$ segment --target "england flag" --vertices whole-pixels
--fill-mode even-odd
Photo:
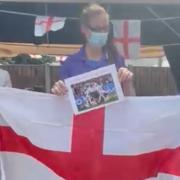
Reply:
[[[139,57],[140,49],[140,44],[141,26],[141,21],[139,20],[112,20],[113,28],[113,33],[114,37],[113,41],[118,51],[118,53],[126,59],[135,59]]]
[[[54,95],[7,88],[0,88],[0,167],[2,180],[57,180],[61,179],[72,180],[153,180],[180,180],[180,97],[176,96],[162,97],[131,97],[125,98],[123,102],[117,103],[107,107],[94,110],[77,116],[73,115],[73,112],[67,97],[58,97]]]
[[[45,34],[50,31],[56,31],[62,29],[64,26],[66,18],[56,17],[41,16],[37,16],[35,20],[35,28],[34,32],[35,36],[39,37],[44,35]]]

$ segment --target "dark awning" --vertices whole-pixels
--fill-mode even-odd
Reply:
[[[63,29],[56,32],[49,32],[49,40],[47,43],[47,37],[38,38],[34,36],[34,26],[35,16],[29,16],[5,13],[0,12],[0,41],[3,42],[33,43],[38,44],[44,43],[61,44],[78,44],[82,43],[81,35],[79,29],[79,18],[81,10],[85,4],[83,3],[47,3],[29,3],[1,2],[0,6],[0,10],[4,10],[8,11],[30,13],[30,14],[41,15],[55,16],[64,17],[68,17],[66,21],[65,25]],[[157,19],[152,13],[148,11],[149,7],[155,11],[160,17],[180,17],[180,5],[174,5],[138,4],[104,4],[105,8],[108,8],[110,14],[112,19],[138,19],[142,20],[141,32],[141,40],[143,45],[156,45],[178,43],[180,42],[180,38],[174,33],[161,21],[147,21],[148,19]],[[180,18],[167,20],[166,22],[180,34]]]

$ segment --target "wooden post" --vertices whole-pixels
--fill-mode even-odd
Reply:
[[[51,89],[51,77],[50,68],[50,64],[46,63],[45,66],[45,89],[46,93],[50,93]]]

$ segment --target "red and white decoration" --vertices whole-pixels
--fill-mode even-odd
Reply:
[[[1,179],[10,180],[23,180],[27,179],[38,180],[42,179],[51,180],[57,180],[61,179],[72,180],[97,180],[101,179],[106,180],[143,180],[147,179],[152,180],[180,180],[180,113],[179,109],[180,105],[180,97],[176,96],[168,97],[130,97],[119,103],[76,116],[73,115],[71,107],[66,97],[62,98],[53,95],[6,88],[0,88],[0,157]]]
[[[140,49],[140,45],[141,27],[141,21],[139,20],[112,20],[113,25],[113,29],[114,39],[113,41],[120,55],[127,59],[139,58]]]
[[[64,27],[65,21],[66,18],[56,17],[41,16],[37,16],[39,17],[36,17],[35,24],[35,29],[34,33],[36,37],[42,36],[46,33],[50,31],[56,31],[62,29]]]

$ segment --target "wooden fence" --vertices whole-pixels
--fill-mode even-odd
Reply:
[[[45,88],[45,66],[43,65],[2,65],[4,66],[0,66],[0,68],[7,70],[10,74],[12,82],[13,87],[18,88],[24,89],[25,88],[31,88],[35,86],[42,86],[42,88]]]
[[[130,66],[129,68],[134,74],[134,83],[136,91],[137,96],[147,96],[168,95],[172,95],[176,94],[176,89],[174,80],[171,73],[170,68],[166,67],[138,67]],[[27,88],[34,89],[38,91],[44,91],[49,92],[54,82],[58,80],[59,68],[58,66],[42,65],[8,65],[6,66],[1,66],[2,69],[4,69],[8,70],[11,76],[13,87],[20,88],[22,89]]]
[[[136,91],[136,94],[140,96],[149,96],[168,95],[172,95],[176,94],[176,88],[174,79],[171,73],[171,72],[170,68],[166,67],[137,67],[133,66],[128,68],[134,73],[134,83]]]

